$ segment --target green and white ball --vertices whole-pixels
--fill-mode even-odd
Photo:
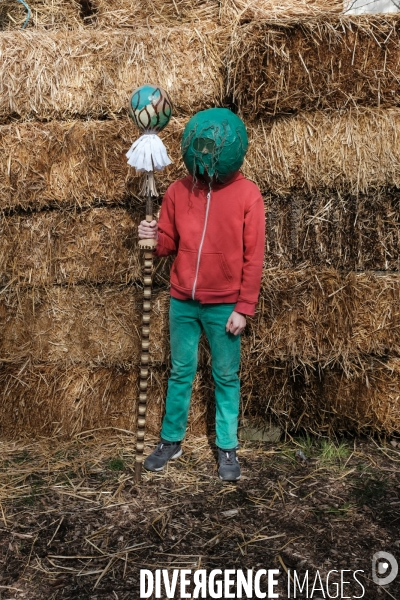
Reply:
[[[167,92],[160,87],[149,84],[146,84],[134,90],[131,96],[129,106],[129,114],[138,128],[142,131],[150,131],[159,132],[168,124],[172,114],[172,104]]]

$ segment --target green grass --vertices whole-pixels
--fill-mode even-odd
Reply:
[[[107,466],[109,470],[114,471],[123,471],[125,467],[125,465],[124,461],[120,458],[114,458],[109,461]]]
[[[328,515],[332,517],[341,518],[345,518],[355,509],[354,505],[349,502],[345,502],[342,506],[336,507],[330,507],[322,509],[311,509],[316,516],[319,520],[322,516],[326,516]]]
[[[343,463],[350,457],[351,451],[347,443],[341,441],[337,446],[332,442],[328,440],[322,440],[320,446],[320,459],[322,463],[334,463],[338,462]]]
[[[351,454],[351,450],[349,446],[344,440],[336,444],[331,440],[316,438],[314,438],[308,435],[306,436],[301,436],[295,439],[294,442],[296,449],[290,453],[295,457],[297,452],[300,450],[308,459],[314,459],[318,460],[319,464],[326,467],[344,464]]]

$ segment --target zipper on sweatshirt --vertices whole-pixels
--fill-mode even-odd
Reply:
[[[192,299],[195,300],[195,294],[198,276],[202,249],[204,241],[207,226],[209,210],[211,195],[211,189],[207,195],[207,201],[206,212],[203,231],[199,247],[197,259],[196,269],[194,282],[192,290]]]

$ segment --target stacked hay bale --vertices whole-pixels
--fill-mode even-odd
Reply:
[[[392,432],[400,427],[400,359],[397,333],[400,323],[400,199],[399,184],[400,168],[398,72],[400,20],[398,15],[351,16],[322,14],[316,17],[242,23],[232,35],[227,65],[228,91],[246,120],[252,140],[244,171],[256,181],[264,194],[268,225],[266,260],[260,304],[252,329],[243,388],[249,411],[263,420],[271,412],[290,431],[303,427],[315,432],[368,431]],[[269,378],[272,387],[265,393],[262,386]],[[282,393],[275,393],[277,379]]]
[[[185,172],[180,157],[180,137],[188,117],[198,110],[226,104],[237,109],[249,130],[250,146],[243,172],[259,185],[265,200],[267,227],[265,266],[259,306],[243,340],[242,384],[243,412],[266,424],[272,419],[291,431],[303,427],[310,431],[391,431],[399,428],[400,346],[400,223],[398,106],[399,19],[395,16],[341,17],[342,3],[322,0],[164,0],[162,4],[129,0],[64,2],[32,1],[33,16],[25,32],[19,31],[24,14],[9,0],[0,16],[0,150],[1,268],[0,321],[0,425],[2,435],[71,435],[90,429],[135,428],[142,302],[141,258],[137,248],[137,225],[143,214],[139,177],[126,164],[125,153],[138,133],[127,119],[129,93],[147,80],[157,82],[170,93],[175,107],[174,118],[162,135],[174,164],[157,177],[160,192]],[[151,352],[152,365],[148,425],[157,434],[162,414],[168,367],[168,285],[170,260],[158,261],[154,276]],[[190,422],[191,432],[205,432],[213,418],[208,346],[202,342]]]
[[[73,3],[78,15],[67,12],[70,5],[53,4],[53,21],[47,19],[48,0],[30,4],[38,17],[20,32],[21,21],[9,10],[7,24],[3,15],[0,43],[1,64],[0,105],[0,200],[1,218],[0,373],[0,424],[2,435],[72,435],[87,429],[135,428],[141,334],[142,296],[142,261],[137,246],[137,224],[144,215],[144,202],[139,196],[140,178],[127,164],[125,154],[139,133],[128,120],[127,111],[130,92],[145,81],[155,81],[169,91],[175,107],[173,120],[162,135],[174,164],[157,178],[161,194],[171,182],[183,174],[179,145],[184,124],[195,111],[223,103],[223,66],[224,32],[217,23],[217,16],[204,23],[190,21],[190,2],[180,6],[185,14],[178,26],[174,21],[174,2],[166,3],[162,22],[149,2],[127,24],[108,14],[109,3]],[[155,267],[152,327],[152,382],[149,403],[149,429],[155,433],[159,427],[165,394],[168,360],[167,312],[170,261],[162,260]],[[199,376],[195,382],[194,429],[203,411],[200,389],[209,384]]]

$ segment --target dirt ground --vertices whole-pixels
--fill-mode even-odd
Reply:
[[[400,559],[400,440],[349,439],[332,441],[302,437],[275,444],[244,442],[239,452],[243,476],[237,484],[223,483],[217,477],[214,449],[206,437],[189,439],[184,443],[184,454],[161,474],[144,473],[141,486],[134,484],[134,437],[120,432],[107,439],[89,433],[64,444],[51,440],[29,444],[5,442],[1,443],[0,503],[0,598],[39,600],[122,600],[139,598],[139,570],[174,569],[237,569],[279,569],[278,586],[279,599],[293,597],[287,591],[288,571],[302,581],[308,571],[310,586],[297,593],[296,598],[363,597],[369,600],[391,598],[400,599],[400,575],[388,586],[380,586],[372,581],[372,555],[385,550]],[[326,586],[326,575],[332,569],[345,570],[343,592]],[[340,581],[340,573],[332,573],[330,582]],[[155,440],[147,440],[148,452]],[[358,570],[358,584],[352,573]],[[267,588],[263,577],[260,587]],[[316,578],[318,571],[323,587]]]

